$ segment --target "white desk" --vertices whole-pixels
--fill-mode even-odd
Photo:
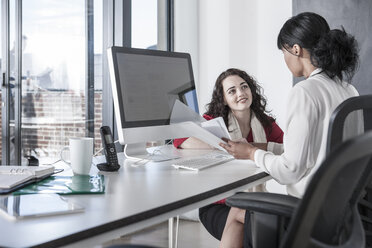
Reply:
[[[132,161],[126,160],[119,153],[119,159],[123,164],[118,173],[101,173],[105,175],[106,193],[99,195],[71,195],[67,197],[85,207],[85,212],[67,215],[37,218],[12,222],[0,215],[0,246],[12,247],[53,246],[67,245],[77,247],[91,247],[154,224],[159,223],[179,214],[201,207],[245,189],[261,183],[271,178],[267,174],[256,168],[252,161],[235,160],[197,172],[174,169],[169,161],[160,163],[149,163],[144,166],[135,167],[131,166]],[[186,156],[191,154],[195,155],[202,151],[180,151]],[[98,173],[95,167],[91,169],[91,174]]]

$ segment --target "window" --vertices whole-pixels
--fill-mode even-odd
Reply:
[[[47,158],[51,162],[59,158],[59,153],[62,147],[68,144],[68,137],[96,135],[96,150],[100,147],[99,129],[102,124],[101,112],[102,103],[102,1],[70,0],[66,1],[52,0],[28,0],[22,2],[22,88],[21,99],[22,103],[21,124],[21,156],[32,155],[42,160]],[[15,124],[14,115],[15,91],[13,86],[17,84],[15,80],[15,41],[10,48],[10,75],[11,95],[10,128],[10,160],[13,164],[15,160],[14,128]],[[92,41],[88,41],[86,25],[88,21],[93,31]],[[94,110],[94,116],[87,117],[87,102],[95,105],[89,107]],[[92,84],[93,94],[88,96],[93,99],[87,99],[87,83]],[[10,24],[11,28],[10,37],[15,36],[14,22],[11,17]],[[89,132],[87,124],[92,121],[97,128]],[[93,54],[87,55],[90,50],[86,46],[93,43]],[[88,75],[87,65],[93,68],[93,73]],[[10,14],[14,13],[13,1],[11,1]],[[91,65],[86,62],[91,57],[93,61]]]
[[[132,28],[131,26],[132,34],[132,47],[138,48],[157,49],[158,37],[157,27],[158,23],[158,11],[157,0],[142,0],[140,1],[132,1]]]
[[[113,114],[106,114],[113,109],[109,91],[110,91],[105,52],[110,45],[123,45],[124,34],[129,34],[124,29],[130,26],[129,42],[133,47],[155,49],[167,46],[167,39],[159,39],[159,25],[165,31],[167,22],[160,13],[168,13],[165,9],[171,0],[125,0],[121,1],[105,0],[16,0],[3,0],[1,15],[7,12],[7,16],[0,16],[1,23],[9,22],[9,29],[2,29],[1,49],[2,73],[9,69],[5,82],[10,87],[3,87],[1,96],[10,95],[9,99],[4,99],[6,103],[1,109],[3,119],[2,130],[2,164],[16,164],[27,162],[24,157],[30,155],[37,157],[41,163],[51,163],[59,159],[61,149],[68,144],[68,137],[90,136],[95,138],[95,152],[101,148],[101,142],[99,130],[103,123],[113,127]],[[21,72],[17,70],[18,61],[22,63]],[[5,40],[9,40],[8,46],[4,45]],[[8,59],[3,55],[10,54]],[[126,14],[131,18],[123,18]],[[5,11],[6,4],[10,7]]]

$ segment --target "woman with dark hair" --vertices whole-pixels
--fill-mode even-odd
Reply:
[[[221,73],[217,79],[214,88],[211,101],[207,106],[207,111],[203,117],[208,120],[218,117],[223,117],[232,140],[243,142],[255,142],[254,144],[262,149],[271,151],[275,153],[278,149],[281,153],[281,144],[283,140],[283,132],[272,117],[268,116],[266,109],[266,100],[261,92],[261,88],[252,77],[242,70],[231,68]],[[221,239],[222,233],[231,207],[225,206],[225,200],[221,200],[214,204],[209,205],[200,209],[199,214],[200,220],[209,232],[217,239]],[[174,140],[174,145],[179,148],[212,148],[207,144],[193,137],[186,139],[178,139]]]
[[[338,105],[348,98],[359,95],[357,91],[350,83],[351,79],[355,72],[358,64],[358,54],[357,43],[354,37],[339,29],[330,30],[329,26],[325,19],[318,14],[306,12],[297,15],[291,18],[283,25],[278,36],[277,45],[284,55],[284,59],[293,76],[298,77],[305,76],[304,80],[295,85],[290,91],[287,109],[287,119],[285,127],[284,146],[283,153],[279,155],[272,154],[248,143],[229,141],[227,145],[221,144],[228,152],[237,158],[254,160],[256,164],[280,183],[286,185],[287,193],[296,197],[301,198],[309,181],[325,157],[328,126],[331,114]],[[245,210],[232,208],[233,215],[229,216],[222,237],[220,247],[243,247],[243,237]],[[353,114],[344,129],[344,137],[350,137],[361,132],[361,119],[359,114]]]
[[[207,111],[203,116],[205,119],[210,120],[217,117],[223,117],[225,123],[232,139],[238,141],[256,142],[256,145],[266,149],[266,146],[269,146],[269,151],[275,149],[275,143],[282,143],[283,133],[273,118],[267,115],[266,106],[266,98],[261,94],[262,89],[253,78],[244,71],[234,68],[230,68],[220,74],[216,80],[212,96],[211,102],[207,104]],[[194,137],[189,138],[175,139],[173,143],[176,148],[202,148],[213,149],[212,147]],[[258,125],[257,130],[251,130]]]

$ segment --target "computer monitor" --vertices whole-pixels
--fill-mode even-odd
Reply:
[[[124,151],[127,157],[144,158],[148,157],[145,147],[146,142],[151,141],[156,141],[190,136],[190,133],[183,129],[181,124],[170,124],[170,117],[174,104],[177,99],[191,107],[198,113],[198,104],[194,80],[190,55],[186,53],[119,47],[114,46],[108,49],[108,59],[118,133],[119,141],[122,145],[126,145]],[[151,159],[156,160],[153,156]]]

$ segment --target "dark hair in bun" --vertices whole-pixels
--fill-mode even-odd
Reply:
[[[286,50],[296,44],[309,51],[311,63],[315,66],[322,69],[331,78],[338,77],[341,81],[345,79],[348,82],[350,82],[355,73],[359,63],[358,46],[357,42],[353,36],[345,32],[344,28],[330,30],[328,23],[323,17],[315,13],[308,12],[304,12],[293,17],[286,21],[279,33],[277,40],[277,45],[279,49],[285,48]]]

